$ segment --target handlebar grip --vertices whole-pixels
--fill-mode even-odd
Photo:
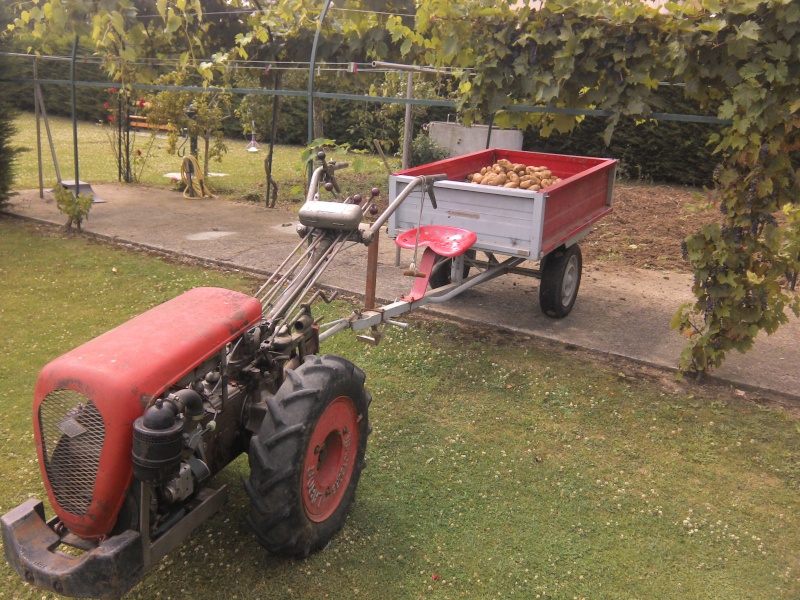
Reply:
[[[431,183],[447,179],[447,174],[443,173],[441,174],[432,175],[428,176],[425,176],[426,183]]]

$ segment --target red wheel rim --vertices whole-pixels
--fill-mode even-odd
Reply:
[[[305,456],[302,487],[303,507],[308,518],[315,522],[321,522],[330,517],[339,505],[347,489],[354,470],[359,439],[358,422],[358,414],[353,400],[346,396],[340,396],[330,403],[319,418],[314,428]]]

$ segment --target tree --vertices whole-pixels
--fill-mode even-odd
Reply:
[[[98,55],[104,58],[107,71],[122,88],[133,83],[150,83],[170,73],[178,73],[185,81],[199,75],[202,84],[228,86],[237,75],[234,61],[246,60],[262,65],[270,61],[308,62],[324,2],[309,3],[305,0],[283,0],[277,3],[257,0],[179,0],[173,4],[160,0],[105,0],[89,3],[78,0],[50,0],[31,7],[29,3],[16,2],[17,18],[12,27],[29,35],[35,48],[50,52],[53,37],[78,35],[93,42]],[[331,6],[322,27],[316,59],[321,63],[328,61],[362,62],[375,58],[386,59],[399,55],[399,45],[393,41],[385,26],[390,13],[397,13],[402,22],[411,22],[408,16],[414,9],[414,0],[344,0]],[[172,68],[166,72],[158,66],[168,60]]]
[[[608,140],[622,115],[645,119],[659,108],[657,91],[660,81],[683,83],[685,96],[731,123],[710,138],[720,162],[711,201],[720,207],[721,221],[686,239],[685,253],[694,270],[696,301],[681,308],[672,322],[690,341],[681,358],[681,368],[699,375],[721,364],[729,351],[749,349],[759,331],[770,333],[787,320],[787,309],[800,316],[800,299],[785,283],[796,278],[800,263],[800,190],[795,163],[800,145],[800,56],[793,50],[800,46],[800,4],[786,0],[756,1],[696,0],[656,7],[637,2],[598,0],[547,0],[539,10],[525,6],[515,9],[504,3],[489,6],[476,0],[454,3],[438,0],[419,0],[414,27],[395,19],[391,24],[393,39],[401,41],[405,55],[437,64],[464,68],[459,87],[459,103],[465,120],[495,115],[497,125],[538,124],[544,133],[572,130],[578,118],[566,110],[544,115],[514,111],[515,105],[530,104],[567,109],[599,109],[611,112],[605,132]]]
[[[208,82],[226,74],[226,68],[216,68],[225,62],[226,52],[232,47],[234,38],[242,32],[243,22],[237,17],[243,3],[238,0],[181,0],[169,4],[161,0],[100,0],[93,2],[78,0],[52,0],[41,2],[16,2],[11,5],[17,16],[10,28],[30,37],[31,49],[49,52],[60,38],[76,36],[93,41],[97,55],[103,58],[109,75],[119,83],[149,83],[164,73],[157,68],[162,61],[170,61],[173,70],[189,70],[200,75]]]
[[[278,3],[262,5],[256,1],[259,11],[252,14],[248,21],[249,31],[237,37],[237,56],[258,61],[289,61],[304,62],[309,60],[318,25],[320,31],[315,62],[362,62],[375,59],[385,60],[390,57],[399,55],[399,46],[393,42],[386,27],[390,13],[407,14],[413,11],[414,3],[410,0],[393,0],[382,2],[376,0],[344,1],[331,8],[321,23],[323,1],[313,6],[304,0],[284,0]],[[322,103],[315,99],[314,110],[314,139],[325,137],[322,125]]]
[[[188,138],[199,138],[204,141],[203,162],[204,175],[208,176],[210,159],[215,158],[220,161],[227,150],[224,141],[222,122],[233,114],[231,103],[231,94],[224,92],[203,93],[166,90],[152,95],[146,104],[148,121],[156,124],[168,126],[168,152],[175,154],[179,135],[185,133]],[[179,86],[186,85],[185,75],[179,72],[159,78],[156,83]]]

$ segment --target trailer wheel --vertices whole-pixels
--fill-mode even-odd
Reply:
[[[367,437],[371,430],[368,419],[368,407],[372,399],[364,386],[365,374],[351,362],[332,354],[320,357],[309,356],[297,370],[288,370],[286,379],[275,396],[267,400],[268,410],[258,435],[251,437],[249,453],[250,475],[244,485],[252,503],[247,522],[262,545],[272,553],[290,557],[304,557],[325,546],[343,524],[354,495],[365,460]]]
[[[429,284],[432,289],[436,289],[442,287],[451,283],[451,267],[453,258],[440,258],[436,264],[442,264],[433,274],[429,280]],[[470,267],[467,261],[476,258],[476,250],[469,249],[465,253],[465,262],[462,273],[464,279],[469,276]]]
[[[571,311],[577,296],[581,278],[582,266],[582,254],[577,244],[567,248],[562,247],[550,253],[544,258],[541,270],[540,299],[540,307],[545,314],[558,318],[566,317]]]

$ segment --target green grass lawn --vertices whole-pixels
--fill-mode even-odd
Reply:
[[[624,372],[580,354],[518,338],[494,336],[452,324],[412,319],[409,331],[393,329],[379,347],[364,346],[346,332],[328,341],[322,350],[348,357],[367,372],[367,385],[374,398],[370,415],[374,427],[359,491],[346,524],[326,549],[302,561],[277,559],[264,552],[243,524],[248,502],[241,483],[247,475],[247,459],[241,458],[214,479],[230,486],[230,503],[158,566],[129,594],[129,598],[621,598],[800,598],[800,427],[794,414],[708,388],[674,393],[630,368]],[[251,292],[257,283],[244,276],[180,265],[48,230],[42,232],[16,220],[0,217],[0,401],[2,469],[0,511],[4,512],[31,496],[44,499],[31,433],[31,393],[37,373],[47,361],[154,305],[196,285],[218,285]],[[0,573],[0,597],[41,599],[52,595],[29,588],[4,564]],[[346,314],[351,308],[341,303],[324,308],[328,318]]]
[[[213,192],[240,198],[263,198],[266,179],[264,165],[268,144],[262,144],[260,152],[252,153],[246,151],[248,139],[226,139],[228,151],[221,162],[210,161],[209,172],[225,173],[225,177],[209,177],[208,183]],[[118,181],[118,168],[114,152],[113,135],[114,129],[107,124],[80,122],[78,126],[79,145],[78,150],[80,180],[94,184]],[[146,131],[132,135],[134,155],[138,149],[142,151],[143,167],[137,175],[138,182],[149,185],[172,186],[171,180],[163,176],[168,173],[180,173],[182,160],[178,155],[166,153],[167,141],[163,135],[158,136],[151,142],[151,134]],[[39,186],[35,116],[31,113],[20,113],[15,120],[17,130],[11,145],[23,149],[16,159],[14,189],[33,189]],[[386,187],[388,178],[384,163],[376,156],[337,151],[329,154],[329,158],[342,162],[350,162],[353,167],[336,175],[344,184],[343,189],[365,193],[373,186]],[[273,176],[279,187],[279,202],[291,203],[302,199],[300,165],[300,158],[304,148],[296,146],[276,145],[273,161]],[[74,180],[73,132],[71,119],[50,116],[49,120],[61,178],[68,180]],[[57,180],[43,120],[41,130],[43,177],[45,187],[50,188]],[[395,158],[389,158],[392,170],[400,170],[400,161]]]

